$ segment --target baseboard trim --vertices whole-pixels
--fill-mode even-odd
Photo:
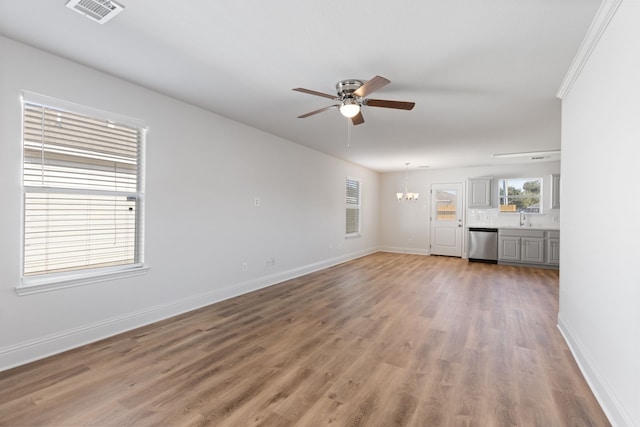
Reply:
[[[159,321],[163,320],[250,292],[264,288],[310,273],[378,252],[378,248],[369,248],[296,268],[238,283],[211,291],[187,297],[168,303],[150,307],[134,312],[52,334],[39,338],[0,348],[0,372],[54,355]]]
[[[391,247],[382,247],[378,250],[382,252],[397,253],[405,254],[420,255],[431,255],[428,249],[413,248]]]
[[[615,427],[626,427],[639,426],[633,420],[620,401],[601,373],[592,357],[589,354],[579,337],[566,319],[559,312],[558,319],[558,328],[569,348],[582,374],[611,424]]]

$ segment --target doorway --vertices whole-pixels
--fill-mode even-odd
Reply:
[[[432,255],[441,255],[458,257],[462,257],[462,239],[463,225],[462,221],[463,183],[451,183],[449,184],[432,184],[431,189],[431,207],[430,246]]]

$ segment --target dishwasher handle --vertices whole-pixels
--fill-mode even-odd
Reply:
[[[469,231],[489,232],[493,232],[497,233],[499,229],[495,228],[491,228],[475,227],[469,227]]]

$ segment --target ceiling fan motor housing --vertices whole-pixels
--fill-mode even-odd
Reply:
[[[359,80],[350,79],[348,80],[342,80],[336,84],[336,90],[341,100],[349,98],[357,98],[352,94],[359,88],[365,84]]]

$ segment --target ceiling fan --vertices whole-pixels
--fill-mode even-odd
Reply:
[[[330,109],[339,108],[341,114],[347,118],[351,118],[353,125],[358,125],[364,123],[364,119],[361,110],[361,106],[379,107],[406,110],[412,110],[415,105],[414,102],[395,101],[365,98],[371,93],[385,86],[391,82],[387,79],[380,76],[376,76],[366,82],[352,79],[339,81],[336,85],[337,96],[303,88],[294,88],[295,91],[328,98],[340,103],[332,105],[298,116],[298,118],[305,118]]]

